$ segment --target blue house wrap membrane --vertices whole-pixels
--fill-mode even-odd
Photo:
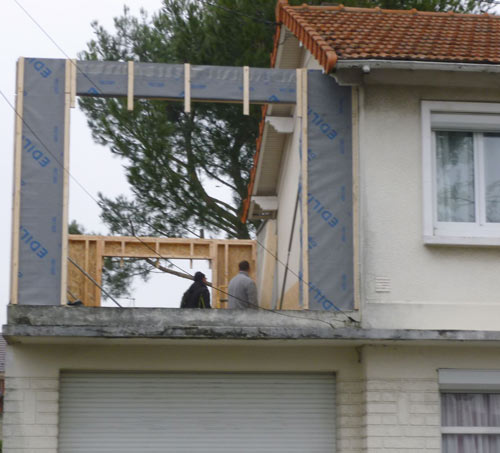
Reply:
[[[191,86],[191,99],[205,101],[241,102],[243,98],[243,67],[207,66],[191,66],[190,72]],[[184,65],[176,64],[146,63],[134,63],[134,96],[143,98],[176,99],[184,99]],[[79,61],[77,65],[77,95],[108,96],[127,96],[128,73],[127,63],[121,62]],[[250,102],[259,103],[277,103],[294,104],[296,100],[296,71],[287,69],[249,68],[249,96]]]
[[[18,303],[29,305],[60,305],[62,236],[63,174],[62,164],[64,157],[65,64],[65,60],[26,58],[24,65],[24,83],[21,164],[21,176],[18,293]]]
[[[63,231],[66,220],[63,215],[64,170],[65,102],[65,70],[66,60],[56,59],[26,58],[24,62],[24,81],[21,162],[20,223],[19,245],[18,303],[28,305],[59,305],[61,300],[61,266]],[[191,99],[202,101],[243,102],[243,67],[191,66]],[[76,71],[76,94],[87,96],[128,96],[128,63],[122,62],[78,61]],[[134,97],[183,100],[184,96],[184,65],[148,63],[134,63]],[[249,102],[294,104],[296,100],[296,70],[249,68]]]
[[[349,310],[354,308],[353,271],[352,171],[352,121],[351,88],[339,86],[332,77],[323,74],[319,71],[308,71],[308,191],[307,195],[308,213],[309,310]]]

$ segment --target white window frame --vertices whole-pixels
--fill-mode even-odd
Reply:
[[[475,166],[481,174],[484,167],[482,150],[477,148],[478,138],[478,133],[485,132],[500,132],[500,104],[495,103],[431,101],[422,101],[421,105],[422,119],[422,160],[423,196],[423,239],[426,244],[461,245],[500,246],[500,223],[487,223],[480,217],[484,210],[484,190],[482,178],[475,178],[476,210],[476,223],[458,222],[437,222],[436,173],[434,136],[433,129],[439,129],[463,131],[474,133],[474,160]]]
[[[440,393],[500,393],[500,370],[474,370],[452,369],[438,369],[438,376]],[[500,435],[500,427],[447,426],[445,427],[441,426],[441,435],[448,434],[496,435]]]

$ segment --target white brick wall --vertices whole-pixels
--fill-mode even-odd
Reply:
[[[392,379],[388,380],[366,380],[365,430],[366,453],[391,453],[402,452],[407,453],[426,452],[439,453],[441,445],[439,391],[437,380],[419,379],[412,380],[404,379]]]
[[[365,386],[364,381],[356,380],[343,380],[338,377],[337,382],[337,448],[340,453],[359,453],[363,451],[363,428],[364,398]]]
[[[59,383],[58,379],[46,378],[21,378],[7,377],[5,383],[5,395],[3,429],[3,453],[57,453],[58,419],[58,394]]]

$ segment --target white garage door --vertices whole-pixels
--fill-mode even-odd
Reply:
[[[180,453],[209,453],[286,452],[331,453],[335,451],[335,382],[332,374],[321,374],[185,373],[63,373],[61,377],[60,400],[59,453]]]

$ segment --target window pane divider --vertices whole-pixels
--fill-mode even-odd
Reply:
[[[459,426],[448,426],[444,427],[441,427],[441,434],[462,434],[483,435],[500,435],[500,427],[491,427],[483,426],[479,427]]]

